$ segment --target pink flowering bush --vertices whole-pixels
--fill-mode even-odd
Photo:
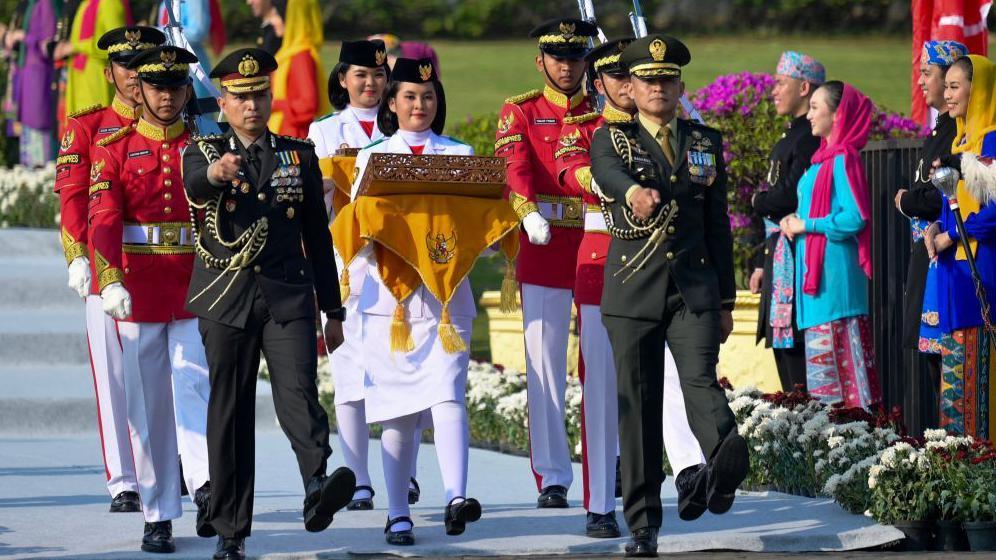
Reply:
[[[749,276],[755,251],[759,250],[759,243],[763,238],[763,222],[754,216],[750,203],[754,193],[769,187],[766,181],[769,164],[768,156],[771,149],[780,138],[789,121],[787,117],[778,116],[771,98],[771,91],[775,82],[774,77],[768,74],[744,72],[735,74],[723,75],[690,96],[691,103],[700,113],[705,123],[721,131],[724,139],[724,156],[728,177],[729,216],[734,238],[734,258],[742,287]],[[877,110],[874,119],[871,139],[914,137],[924,133],[918,124],[898,114]]]

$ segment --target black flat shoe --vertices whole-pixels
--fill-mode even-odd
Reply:
[[[631,533],[631,540],[625,547],[625,557],[657,557],[657,544],[658,530],[655,528],[642,528]]]
[[[374,498],[375,492],[371,486],[361,485],[363,486],[355,486],[354,495],[361,490],[365,490],[370,493],[370,497],[364,498],[352,499],[346,507],[347,510],[352,511],[370,510],[374,509],[373,496]]]
[[[418,503],[420,499],[420,489],[419,485],[417,481],[414,477],[410,477],[410,484],[408,492],[408,501],[409,505],[413,505]]]
[[[400,531],[390,531],[391,527],[396,523],[406,522],[414,526],[412,520],[406,516],[402,516],[392,520],[389,517],[385,529],[385,539],[388,544],[399,546],[411,546],[415,544],[415,539],[413,529],[408,529]]]
[[[709,480],[707,501],[709,511],[714,514],[724,514],[733,506],[736,491],[746,477],[749,467],[749,453],[746,441],[734,430],[724,438],[709,466]]]
[[[159,522],[145,523],[144,533],[141,548],[142,551],[152,553],[171,553],[175,552],[175,545],[172,533],[172,525],[171,521],[161,521]]]
[[[465,531],[466,523],[476,522],[481,518],[482,510],[480,503],[475,498],[464,499],[462,502],[454,503],[460,497],[453,499],[446,507],[444,517],[446,530],[446,534],[451,536],[460,535]]]
[[[616,538],[620,536],[620,532],[618,524],[615,518],[614,512],[609,512],[605,514],[599,514],[588,512],[586,516],[586,536],[590,538]]]
[[[567,488],[559,485],[553,485],[543,489],[537,500],[537,508],[568,508],[567,493]]]
[[[111,502],[109,511],[112,513],[129,513],[142,511],[139,493],[132,491],[123,491],[116,495]]]
[[[209,510],[211,494],[211,489],[210,482],[206,482],[203,486],[196,491],[194,497],[194,502],[197,507],[196,526],[196,533],[199,537],[206,538],[210,538],[217,535],[216,531],[209,521]]]
[[[678,504],[679,516],[682,520],[689,521],[699,518],[707,508],[708,474],[708,469],[703,465],[695,465],[684,469],[674,480],[678,495]]]
[[[356,486],[354,473],[346,467],[339,467],[331,475],[316,477],[309,482],[304,503],[304,518],[306,530],[310,532],[321,532],[331,524],[334,514],[343,508],[350,502]]]
[[[216,551],[212,557],[215,560],[244,560],[246,555],[245,550],[245,543],[243,538],[227,538],[219,536]]]

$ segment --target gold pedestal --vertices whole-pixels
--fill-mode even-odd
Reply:
[[[765,392],[773,392],[781,389],[772,353],[761,344],[755,344],[758,309],[760,297],[743,290],[737,293],[737,304],[734,313],[734,330],[727,342],[721,346],[718,371],[719,376],[728,378],[734,387],[753,385]],[[492,361],[507,368],[525,372],[525,359],[522,317],[521,312],[504,313],[499,309],[500,291],[490,291],[483,294],[480,303],[487,315],[489,323]],[[578,341],[573,311],[568,352],[568,370],[576,373],[578,356]]]

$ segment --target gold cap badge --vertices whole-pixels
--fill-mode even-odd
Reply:
[[[134,49],[138,47],[141,39],[141,32],[138,30],[127,30],[124,32],[124,36],[127,43]]]
[[[649,48],[649,52],[654,61],[660,62],[663,61],[666,53],[666,43],[660,39],[656,39],[650,43]]]
[[[576,30],[576,26],[574,23],[566,22],[562,22],[559,26],[560,33],[568,40],[574,35]]]
[[[376,65],[380,66],[384,64],[386,60],[387,56],[385,51],[381,50],[375,50],[375,61]]]
[[[176,52],[163,50],[160,54],[160,58],[163,65],[167,70],[171,69],[175,63],[177,55]]]
[[[432,65],[420,65],[419,70],[420,76],[423,81],[429,81],[432,77]]]
[[[243,57],[238,66],[238,73],[245,77],[253,76],[259,72],[260,68],[260,64],[255,58],[248,54]]]

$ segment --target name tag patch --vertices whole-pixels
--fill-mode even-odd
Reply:
[[[142,150],[134,152],[129,152],[128,154],[128,158],[132,158],[150,155],[152,154],[151,150],[145,149],[147,150]]]
[[[534,119],[534,124],[543,125],[552,125],[559,124],[558,119],[554,118],[545,118],[541,119]]]

